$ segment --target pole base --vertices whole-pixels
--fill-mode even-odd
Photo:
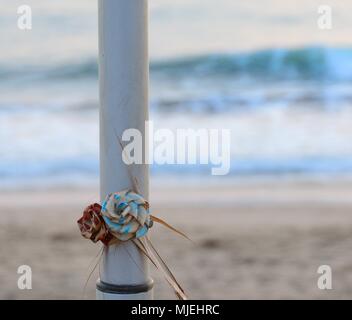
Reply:
[[[151,278],[147,283],[139,285],[118,285],[108,284],[103,282],[99,279],[96,285],[96,296],[97,300],[153,300],[153,281]]]

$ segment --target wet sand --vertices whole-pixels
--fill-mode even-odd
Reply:
[[[194,245],[159,226],[153,228],[153,240],[159,250],[189,294],[191,299],[352,299],[352,183],[340,181],[325,183],[319,182],[298,181],[294,182],[268,182],[199,187],[152,187],[152,212],[185,232],[195,241]],[[98,197],[96,190],[85,190],[72,188],[42,190],[2,191],[0,197],[0,299],[81,299],[89,265],[99,251],[99,246],[82,238],[76,225],[76,221],[85,205],[97,201]],[[19,290],[17,286],[17,267],[25,264],[31,266],[33,273],[33,290]],[[332,269],[333,290],[320,290],[317,286],[318,276],[317,270],[320,265],[330,265]],[[174,298],[172,292],[157,272],[153,270],[152,274],[155,280],[155,299]],[[87,285],[86,298],[95,298],[96,271]]]

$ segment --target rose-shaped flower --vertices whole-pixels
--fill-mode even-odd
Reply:
[[[110,243],[113,238],[107,229],[103,218],[101,214],[101,206],[96,203],[87,207],[84,211],[83,215],[77,222],[82,235],[84,237],[91,240],[95,243],[101,240],[106,246]]]
[[[152,225],[152,221],[149,212],[149,204],[143,197],[129,190],[126,190],[121,192],[110,194],[103,203],[101,212],[104,220],[109,231],[113,236],[122,241],[126,241],[131,239],[143,237]]]

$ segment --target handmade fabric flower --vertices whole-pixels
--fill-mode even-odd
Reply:
[[[102,241],[106,246],[123,241],[131,240],[150,260],[163,273],[166,280],[174,290],[178,298],[185,300],[187,297],[182,287],[181,287],[172,273],[152,244],[148,237],[144,237],[152,226],[154,221],[163,225],[173,231],[188,239],[186,235],[171,226],[161,219],[149,214],[149,203],[140,195],[130,190],[123,191],[111,194],[107,197],[102,206],[96,203],[89,206],[85,209],[82,217],[77,221],[82,236],[95,242]]]
[[[96,203],[87,207],[84,211],[83,215],[77,222],[82,235],[84,237],[91,240],[95,243],[100,240],[106,245],[110,244],[111,240],[113,240],[113,236],[110,234],[105,225],[104,220],[101,214],[101,206]]]
[[[126,190],[124,191],[110,194],[103,203],[101,211],[103,218],[109,231],[114,237],[122,241],[125,241],[136,238],[141,238],[146,234],[153,224],[149,212],[149,204],[143,197],[130,190]]]

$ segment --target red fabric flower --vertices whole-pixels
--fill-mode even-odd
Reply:
[[[101,214],[101,206],[96,203],[89,206],[84,210],[83,215],[77,222],[80,230],[83,237],[89,239],[95,243],[101,240],[105,245],[109,245],[113,239],[113,237],[110,232],[106,228],[104,220]]]

